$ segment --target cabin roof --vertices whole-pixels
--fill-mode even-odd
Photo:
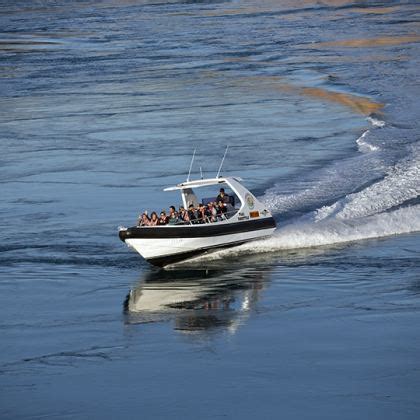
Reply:
[[[195,188],[214,185],[225,183],[229,184],[230,177],[221,177],[217,178],[210,178],[190,181],[186,181],[178,184],[175,186],[165,188],[164,191],[168,191],[181,190],[189,188]],[[240,178],[234,178],[235,180],[239,181],[243,180]]]

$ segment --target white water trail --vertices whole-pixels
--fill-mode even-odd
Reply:
[[[366,140],[370,132],[370,130],[366,130],[356,141],[357,144],[360,152],[365,153],[379,150],[379,147],[371,144]]]
[[[385,122],[376,119],[368,116],[367,120],[371,123],[373,128],[366,130],[356,141],[359,151],[363,154],[357,157],[337,162],[319,173],[320,177],[318,180],[309,181],[305,183],[301,183],[305,188],[293,194],[285,194],[279,193],[278,184],[268,190],[262,198],[269,210],[274,214],[278,214],[307,206],[315,205],[323,201],[327,202],[341,195],[343,191],[349,191],[357,189],[359,186],[371,181],[383,175],[387,168],[383,161],[383,158],[377,153],[371,153],[381,151],[380,147],[368,141],[368,137],[371,131],[385,126]],[[332,209],[323,208],[322,212],[332,211]]]
[[[247,243],[237,247],[224,250],[220,250],[194,259],[194,263],[203,260],[209,261],[234,256],[261,253],[270,253],[288,250],[326,246],[416,232],[420,232],[420,206],[416,200],[420,195],[420,143],[415,143],[409,150],[408,156],[400,161],[394,166],[389,168],[385,176],[379,181],[375,182],[358,192],[349,194],[328,206],[324,206],[302,216],[285,226],[281,226],[281,211],[279,222],[280,226],[271,238]],[[294,195],[277,197],[277,204],[275,198],[275,192],[271,191],[269,195],[263,196],[270,199],[269,203],[277,214],[275,204],[282,208],[298,200],[311,199],[311,195],[299,192]]]
[[[315,208],[325,202],[331,202],[338,197],[342,196],[343,191],[353,191],[365,183],[372,182],[379,177],[383,176],[387,168],[380,156],[375,153],[366,153],[360,156],[342,161],[336,162],[330,166],[319,171],[315,179],[304,181],[300,181],[296,187],[297,191],[292,194],[286,194],[282,193],[282,185],[276,185],[268,190],[261,199],[266,205],[269,210],[275,215],[310,207]]]
[[[384,179],[375,183],[359,192],[347,195],[346,197],[330,206],[325,206],[319,209],[315,213],[315,221],[319,221],[324,219],[333,217],[340,220],[350,220],[381,213],[417,197],[420,195],[420,145],[414,145],[409,156],[390,169]]]
[[[364,131],[362,135],[356,140],[356,144],[357,144],[360,152],[365,153],[372,152],[380,150],[380,147],[377,145],[371,144],[368,140],[369,135],[371,130],[367,129],[369,130]],[[370,116],[365,119],[371,124],[373,129],[383,128],[386,124],[385,122],[376,118]]]
[[[283,251],[334,245],[369,239],[379,238],[420,231],[420,204],[409,207],[401,208],[394,211],[367,217],[361,221],[347,220],[329,220],[318,223],[306,222],[297,222],[278,229],[272,237],[266,239],[247,243],[237,247],[218,251],[189,260],[195,263],[202,261],[212,261],[229,257],[261,253],[271,253]]]
[[[275,215],[279,216],[278,222],[280,226],[272,236],[266,239],[251,242],[232,248],[217,251],[189,260],[193,263],[216,260],[228,257],[327,246],[409,233],[420,232],[420,205],[416,199],[420,196],[420,142],[411,145],[408,149],[408,155],[392,166],[382,165],[381,154],[385,153],[386,149],[378,153],[371,153],[381,149],[366,140],[371,130],[366,130],[357,141],[361,155],[335,164],[326,170],[319,173],[320,177],[308,186],[306,182],[301,182],[303,189],[293,194],[282,194],[280,186],[274,186],[261,198]],[[288,224],[282,226],[281,216],[284,212],[308,208],[315,203],[321,203],[330,197],[341,196],[346,191],[354,191],[358,186],[372,182],[360,191],[348,194],[329,205],[320,207],[313,211],[308,211]],[[374,129],[385,127],[385,122],[369,117],[368,119]],[[375,182],[373,176],[382,171],[381,179]]]
[[[371,116],[369,116],[368,118],[367,116],[367,121],[369,121],[372,125],[373,127],[378,128],[382,128],[387,124],[383,121],[378,119]]]

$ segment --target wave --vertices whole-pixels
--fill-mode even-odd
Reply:
[[[334,162],[317,173],[315,178],[311,173],[311,180],[300,179],[300,185],[303,189],[292,194],[283,194],[279,183],[267,190],[261,199],[273,214],[280,214],[284,217],[288,213],[299,213],[312,211],[322,204],[332,204],[341,199],[346,192],[352,192],[371,184],[384,177],[389,169],[389,160],[384,153],[380,155],[370,152],[377,152],[383,150],[376,144],[372,144],[372,140],[368,138],[371,131],[385,127],[386,123],[371,115],[367,119],[373,127],[365,131],[356,141],[359,150],[363,155]]]
[[[267,239],[247,243],[237,247],[218,251],[189,260],[194,263],[201,261],[212,261],[234,256],[243,256],[248,254],[269,253],[325,246],[330,246],[357,241],[410,233],[420,231],[420,204],[368,217],[362,221],[348,220],[330,220],[317,223],[300,221],[286,226],[277,230],[274,235]]]
[[[420,231],[420,205],[415,205],[367,217],[361,220],[357,219],[340,220],[339,218],[325,220],[317,223],[299,223],[290,225],[278,231],[273,239],[278,249],[300,248],[343,243],[368,239],[377,238]]]
[[[418,204],[420,195],[420,142],[409,147],[407,156],[386,169],[384,176],[352,193],[345,194],[332,203],[304,213],[279,229],[270,238],[249,243],[233,248],[219,251],[199,257],[193,260],[211,260],[244,254],[269,253],[281,251],[334,245],[363,240],[416,232],[420,232],[420,204]],[[343,189],[343,181],[355,175],[365,172],[360,164],[369,155],[359,155],[361,160],[348,160],[345,165],[341,165],[342,171],[336,170],[330,178],[321,178],[312,188],[289,195],[276,194],[275,189],[269,190],[262,199],[273,212],[281,215],[292,208],[304,208],[318,200],[328,198],[328,191],[334,195],[338,193],[338,183]],[[344,189],[352,184],[344,182]],[[366,160],[371,164],[373,160]],[[355,177],[359,182],[361,178]]]
[[[376,118],[372,116],[370,116],[366,118],[368,122],[370,122],[371,123],[373,127],[378,128],[383,128],[386,124],[385,122]]]
[[[273,187],[267,190],[261,199],[266,205],[269,210],[275,215],[280,215],[283,219],[290,214],[301,214],[313,211],[326,204],[332,204],[342,198],[345,193],[354,191],[365,185],[371,184],[378,179],[382,179],[386,172],[387,167],[384,163],[383,158],[375,153],[367,153],[357,157],[335,162],[323,169],[319,170],[317,174],[310,173],[311,179],[300,179],[297,186],[294,187],[298,189],[294,194],[283,193],[283,184],[277,184]]]
[[[370,132],[370,130],[366,130],[356,141],[357,144],[360,152],[368,152],[375,151],[379,150],[379,147],[371,144],[366,140]]]
[[[371,144],[367,139],[370,133],[370,131],[368,128],[356,141],[360,152],[365,153],[380,150],[379,146]],[[372,128],[376,129],[385,127],[386,123],[383,121],[371,115],[365,119],[371,124]]]
[[[350,194],[343,199],[330,206],[324,206],[315,212],[315,220],[318,221],[330,217],[335,217],[336,219],[345,220],[355,219],[368,216],[386,211],[416,198],[420,195],[420,149],[419,145],[412,146],[412,152],[409,157],[401,161],[391,168],[387,174],[383,179],[356,193]]]

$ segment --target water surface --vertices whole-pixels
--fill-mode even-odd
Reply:
[[[416,419],[420,416],[419,255],[420,212],[419,207],[419,9],[417,2],[285,1],[77,1],[21,2],[3,1],[0,7],[0,108],[1,162],[0,329],[0,417],[5,418],[220,418],[317,418]],[[178,202],[177,194],[163,193],[162,188],[185,180],[193,148],[198,148],[194,176],[216,174],[226,144],[231,145],[223,174],[241,176],[248,187],[267,203],[279,225],[273,238],[201,257],[162,271],[152,268],[117,239],[117,225],[131,225],[143,208],[160,210]]]

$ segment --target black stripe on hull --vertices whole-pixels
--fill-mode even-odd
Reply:
[[[267,229],[277,227],[273,217],[236,222],[230,224],[224,223],[216,223],[212,224],[171,226],[141,227],[133,227],[119,231],[119,237],[124,243],[126,239],[155,239],[178,238],[190,238],[209,237],[234,234]]]
[[[224,245],[220,245],[211,247],[203,248],[183,253],[170,255],[148,259],[146,261],[155,266],[162,268],[170,264],[172,264],[186,260],[190,258],[204,254],[209,251],[219,249],[224,249],[234,247],[250,241],[250,240],[243,240],[245,241],[240,241]],[[262,239],[263,237],[259,238],[250,239],[253,240],[258,239]]]

